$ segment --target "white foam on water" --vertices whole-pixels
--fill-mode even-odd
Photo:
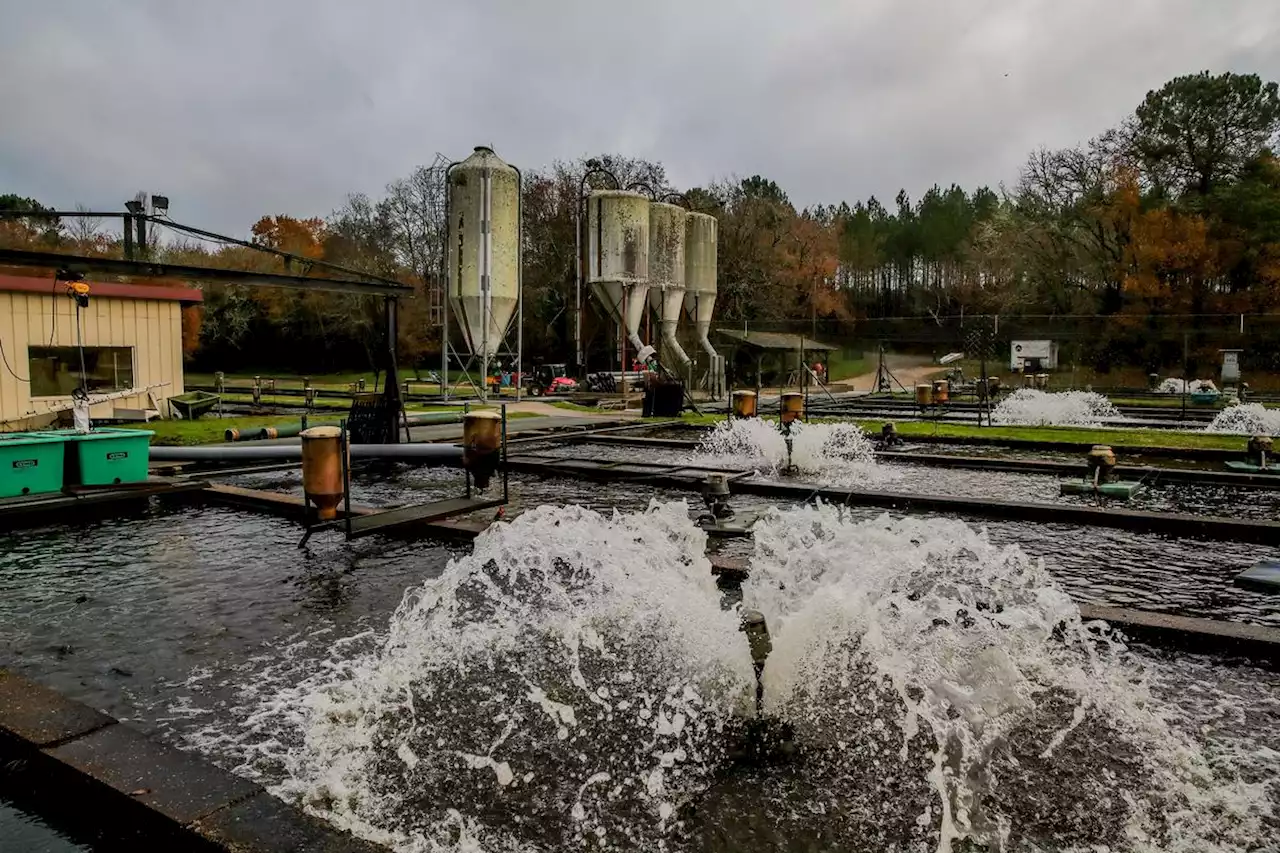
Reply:
[[[1011,425],[1057,426],[1099,426],[1104,420],[1114,420],[1123,417],[1106,396],[1093,392],[1078,391],[1052,392],[1023,388],[1003,399],[992,411],[993,423]]]
[[[1208,432],[1251,435],[1261,434],[1270,435],[1280,435],[1280,410],[1266,408],[1259,403],[1247,403],[1228,407],[1219,412],[1211,423],[1204,429]]]
[[[807,769],[849,803],[896,799],[900,810],[918,809],[918,827],[927,828],[920,843],[947,852],[962,838],[1000,850],[1054,841],[1054,849],[1220,851],[1252,850],[1268,835],[1262,820],[1271,813],[1264,784],[1236,781],[1229,769],[1215,772],[1195,742],[1169,726],[1164,705],[1152,698],[1143,673],[1125,662],[1122,647],[1080,620],[1078,609],[1042,566],[1015,547],[999,548],[961,521],[913,518],[853,522],[837,507],[821,506],[774,512],[758,523],[745,602],[766,614],[774,644],[765,673],[767,710],[794,723],[798,740],[838,746]],[[869,827],[891,822],[871,815]]]
[[[913,518],[856,522],[831,505],[770,512],[758,525],[744,603],[765,613],[774,641],[765,674],[765,712],[792,725],[801,755],[789,765],[743,771],[728,757],[736,722],[752,714],[753,670],[737,612],[722,610],[699,532],[684,502],[653,504],[646,512],[604,514],[577,507],[540,507],[486,532],[440,576],[408,591],[385,631],[336,642],[330,659],[309,677],[284,688],[245,687],[263,692],[237,738],[222,730],[214,747],[224,756],[242,750],[243,771],[269,782],[273,792],[365,838],[407,853],[543,853],[554,850],[654,851],[848,849],[920,851],[1011,850],[1167,851],[1205,853],[1267,849],[1273,760],[1256,751],[1245,763],[1247,741],[1207,758],[1197,736],[1198,720],[1178,720],[1111,634],[1080,622],[1078,610],[1040,563],[1013,547],[999,547],[961,521]]]
[[[896,470],[876,463],[873,444],[856,424],[841,422],[818,423],[795,422],[792,426],[792,448],[789,462],[800,475],[820,475],[825,482],[834,485],[850,485],[885,481],[900,475]],[[788,463],[786,440],[777,423],[757,418],[727,420],[719,423],[702,438],[697,462],[705,464],[710,456],[713,463],[732,467],[751,468],[766,474],[782,473]]]
[[[453,560],[440,577],[408,591],[379,647],[347,659],[336,657],[316,676],[267,700],[250,724],[261,733],[274,728],[249,765],[284,768],[286,779],[273,790],[343,828],[400,850],[554,850],[585,845],[598,849],[659,849],[673,814],[706,785],[724,758],[723,725],[750,707],[755,677],[736,613],[722,610],[705,550],[705,535],[690,523],[687,505],[680,501],[630,515],[606,515],[579,507],[540,507],[479,536],[471,554]]]
[[[1184,393],[1195,393],[1201,391],[1209,391],[1214,392],[1218,390],[1215,384],[1210,380],[1194,380],[1186,381],[1180,378],[1165,378],[1154,391],[1160,394],[1180,395]]]

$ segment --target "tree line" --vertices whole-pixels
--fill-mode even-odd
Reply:
[[[719,324],[815,332],[827,340],[855,339],[884,318],[916,317],[939,326],[960,315],[999,315],[1006,324],[1023,317],[1101,316],[1078,346],[1083,361],[1169,364],[1183,344],[1184,315],[1270,313],[1280,308],[1280,166],[1275,153],[1280,120],[1278,85],[1250,74],[1204,72],[1175,78],[1148,95],[1123,122],[1074,147],[1032,151],[1012,187],[933,186],[916,200],[902,190],[892,199],[797,207],[778,183],[760,175],[714,182],[683,191],[688,205],[719,218]],[[252,228],[252,242],[305,257],[331,261],[413,284],[420,297],[402,305],[398,346],[405,365],[438,364],[441,254],[445,243],[443,158],[387,185],[380,198],[352,194],[327,217],[264,216]],[[203,315],[192,325],[191,356],[206,369],[258,367],[305,360],[311,370],[367,366],[379,347],[381,309],[369,298],[207,285]],[[576,302],[574,212],[583,175],[597,165],[609,170],[625,185],[641,180],[660,194],[675,192],[661,163],[615,155],[558,162],[523,176],[525,344],[531,359],[570,359]],[[36,200],[0,195],[0,208],[30,213],[20,220],[0,220],[0,242],[118,255],[121,242],[85,221],[49,218]],[[147,247],[158,259],[249,269],[280,269],[281,260],[238,246],[174,238]],[[612,337],[589,303],[582,322],[597,362],[608,357]],[[1251,338],[1250,347],[1280,366],[1279,335]]]

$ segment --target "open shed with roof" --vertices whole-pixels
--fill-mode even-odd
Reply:
[[[811,368],[816,363],[823,365],[824,374],[831,352],[840,350],[838,346],[823,343],[801,335],[772,332],[746,331],[719,328],[715,333],[725,352],[729,386],[741,388],[752,386],[759,388],[774,385],[799,385],[809,373],[801,368],[806,365]]]

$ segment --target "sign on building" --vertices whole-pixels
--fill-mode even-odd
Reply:
[[[1058,347],[1055,341],[1047,340],[1016,340],[1011,342],[1010,369],[1016,371],[1020,370],[1033,372],[1058,369]]]

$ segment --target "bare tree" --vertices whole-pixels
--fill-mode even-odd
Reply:
[[[408,177],[391,182],[386,188],[387,196],[377,205],[380,218],[390,226],[393,250],[398,262],[418,276],[431,298],[433,324],[440,322],[439,312],[442,305],[443,285],[440,277],[447,238],[446,201],[447,192],[446,177],[448,162],[441,154],[431,166],[418,166]]]
[[[1041,149],[1032,153],[1023,170],[1012,201],[1027,227],[1023,230],[1025,256],[1039,263],[1041,278],[1046,282],[1056,281],[1067,289],[1080,288],[1091,292],[1101,287],[1103,312],[1118,310],[1123,279],[1123,266],[1132,223],[1117,214],[1113,204],[1126,179],[1134,174],[1116,134],[1108,133],[1089,141],[1085,146],[1052,151]]]
[[[74,240],[77,245],[86,246],[96,241],[102,226],[102,221],[100,217],[81,216],[68,217],[69,224],[68,229],[69,236]],[[82,215],[88,212],[89,208],[77,202],[75,210]]]

